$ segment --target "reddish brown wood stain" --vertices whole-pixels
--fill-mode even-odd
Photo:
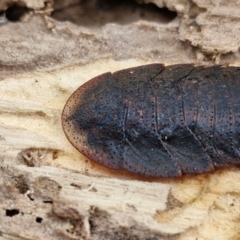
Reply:
[[[240,67],[225,67],[218,65],[208,67],[186,64],[167,66],[160,64],[151,64],[123,70],[113,73],[106,73],[96,77],[79,87],[67,101],[62,114],[62,123],[65,134],[74,147],[90,159],[109,168],[126,171],[141,175],[153,177],[177,177],[185,173],[196,174],[212,171],[217,168],[240,164],[239,140],[240,136]]]

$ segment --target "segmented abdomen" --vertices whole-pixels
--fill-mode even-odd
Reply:
[[[69,99],[63,111],[63,128],[69,140],[78,150],[91,159],[107,167],[124,170],[141,175],[157,177],[171,177],[180,176],[185,173],[197,174],[211,171],[216,168],[240,164],[239,136],[240,130],[240,67],[223,67],[219,65],[208,67],[201,66],[195,67],[189,64],[166,66],[159,64],[152,64],[119,71],[112,74],[108,73],[96,77],[77,89]]]

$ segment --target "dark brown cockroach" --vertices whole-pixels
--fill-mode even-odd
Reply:
[[[63,129],[67,137],[76,149],[89,158],[100,164],[112,169],[125,170],[132,173],[153,177],[177,177],[185,173],[196,174],[208,172],[221,167],[240,164],[240,67],[225,67],[218,65],[208,67],[185,64],[166,66],[159,64],[152,64],[123,70],[113,73],[106,73],[96,77],[84,84],[75,91],[66,103],[62,116]]]

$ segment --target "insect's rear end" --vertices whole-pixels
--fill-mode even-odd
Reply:
[[[122,169],[130,172],[147,176],[160,177],[169,177],[180,176],[184,173],[201,173],[211,171],[216,167],[222,167],[234,164],[240,164],[239,144],[240,104],[239,90],[240,86],[239,68],[215,66],[209,67],[195,67],[189,64],[183,65],[174,65],[166,67],[160,64],[152,64],[101,75],[89,81],[75,91],[68,101],[64,109],[62,117],[64,131],[69,140],[78,150],[91,159],[109,168]]]

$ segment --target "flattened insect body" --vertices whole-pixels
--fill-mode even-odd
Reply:
[[[165,66],[161,64],[152,64],[124,70],[113,73],[106,73],[96,77],[84,84],[75,91],[66,103],[62,115],[62,123],[65,134],[74,147],[90,159],[109,168],[123,170],[136,174],[154,177],[177,177],[185,173],[196,174],[212,171],[216,168],[240,164],[240,68],[236,67],[224,67],[219,65],[207,67],[188,64]]]

